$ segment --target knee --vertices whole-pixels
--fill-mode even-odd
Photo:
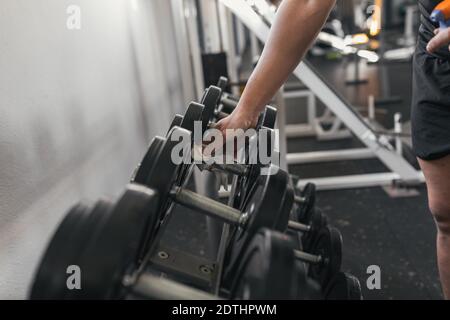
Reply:
[[[440,234],[447,237],[450,237],[450,201],[446,200],[447,201],[430,200],[429,205],[431,212],[436,222],[437,227]]]

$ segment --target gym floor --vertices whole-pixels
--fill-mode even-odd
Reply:
[[[381,187],[319,192],[317,196],[317,204],[328,216],[331,224],[337,227],[342,233],[344,241],[343,260],[343,270],[350,272],[359,278],[362,284],[364,299],[442,299],[437,270],[435,250],[435,226],[427,207],[426,187],[417,188],[418,196],[399,198],[391,198]],[[334,61],[324,61],[320,58],[314,58],[313,62],[332,83],[354,106],[363,106],[367,104],[363,99],[372,93],[377,99],[393,96],[401,96],[402,100],[394,104],[385,105],[378,108],[377,120],[388,128],[392,128],[392,120],[394,112],[402,112],[405,121],[409,119],[410,76],[410,63],[393,63],[382,65],[361,66],[361,77],[369,80],[367,84],[356,86],[346,86],[341,78],[353,75],[354,63],[340,60]],[[181,248],[189,252],[208,257],[208,237],[204,218],[184,209],[176,212],[164,243],[172,247]],[[373,159],[360,161],[350,161],[322,164],[290,166],[290,173],[302,178],[381,172],[387,170],[380,161]],[[319,142],[314,139],[301,138],[288,140],[288,152],[297,152],[348,148],[360,146],[358,139],[348,139],[336,142]],[[369,290],[366,285],[367,269],[371,265],[378,265],[381,270],[381,290]],[[301,109],[302,101],[290,101],[287,110],[287,117],[290,123],[302,122],[305,116]],[[384,89],[378,84],[384,83]]]

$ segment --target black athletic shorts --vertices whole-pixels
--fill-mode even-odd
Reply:
[[[413,149],[417,157],[424,160],[435,160],[450,155],[450,53],[448,47],[443,48],[437,53],[432,55],[426,52],[426,45],[433,35],[432,31],[428,28],[422,25],[420,29],[416,51],[414,56],[413,67],[413,81],[412,112],[411,116]]]

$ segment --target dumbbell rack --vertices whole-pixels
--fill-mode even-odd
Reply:
[[[168,133],[154,138],[121,197],[115,201],[98,200],[94,205],[78,204],[71,208],[53,237],[40,265],[33,286],[31,298],[83,299],[151,298],[245,298],[320,299],[328,295],[329,287],[335,286],[341,272],[342,238],[338,230],[326,226],[326,220],[319,215],[316,223],[312,223],[313,210],[309,216],[296,205],[308,203],[310,209],[313,205],[303,191],[299,197],[295,192],[288,173],[275,165],[262,163],[242,165],[237,162],[229,165],[208,164],[209,169],[234,174],[229,206],[194,192],[187,187],[197,166],[206,169],[202,164],[174,161],[172,157],[182,138],[182,149],[190,148],[196,121],[202,120],[202,134],[212,125],[214,119],[223,106],[223,92],[220,88],[212,86],[206,90],[201,103],[191,102],[184,115],[175,116]],[[164,246],[161,241],[173,217],[174,210],[178,205],[204,216],[209,216],[225,223],[216,259],[211,260]],[[269,137],[276,120],[273,108],[267,107],[259,118],[256,133],[250,138],[248,153],[259,151],[259,147],[271,150],[270,155],[277,154],[271,141],[260,142],[259,137]],[[84,273],[83,291],[71,291],[66,282],[66,267],[72,263]],[[343,275],[346,288],[350,287],[348,279],[354,279],[358,293],[360,289],[358,279]],[[192,153],[183,153],[183,160],[192,160]],[[303,245],[311,250],[303,251]],[[261,263],[267,268],[260,269]],[[163,287],[167,285],[173,292]],[[224,269],[225,255],[227,263]]]
[[[165,227],[170,220],[166,219],[163,226],[158,234],[159,235],[155,240],[144,265],[150,264],[152,268],[164,273],[169,274],[179,281],[185,284],[214,294],[217,296],[222,296],[221,276],[223,271],[222,268],[230,233],[230,225],[226,223],[224,224],[216,261],[211,261],[198,257],[193,256],[179,251],[164,247],[159,244],[161,237],[164,233]],[[229,203],[229,207],[233,207],[232,199],[234,198],[238,184],[238,176],[234,175]],[[298,252],[295,255],[302,259],[319,262],[315,256],[306,253]],[[184,186],[190,181],[194,166],[191,166],[189,173],[184,181]],[[225,222],[232,218],[225,208],[222,214]],[[205,204],[205,212],[208,212],[208,206],[213,204]],[[178,201],[184,203],[181,197]],[[190,199],[186,199],[186,205]],[[288,182],[293,185],[292,181]],[[172,214],[168,214],[169,218]],[[300,229],[304,231],[307,229]]]

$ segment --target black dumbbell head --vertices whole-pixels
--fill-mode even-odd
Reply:
[[[230,299],[273,300],[292,300],[297,298],[298,289],[297,272],[291,241],[283,234],[266,229],[264,229],[255,235],[242,258],[239,267],[236,272],[231,289]]]
[[[339,231],[335,228],[328,226],[324,226],[319,232],[314,244],[311,247],[310,254],[321,256],[324,262],[317,264],[311,264],[309,271],[309,275],[314,279],[318,281],[322,288],[326,288],[332,277],[340,271],[342,259],[342,237]]]

